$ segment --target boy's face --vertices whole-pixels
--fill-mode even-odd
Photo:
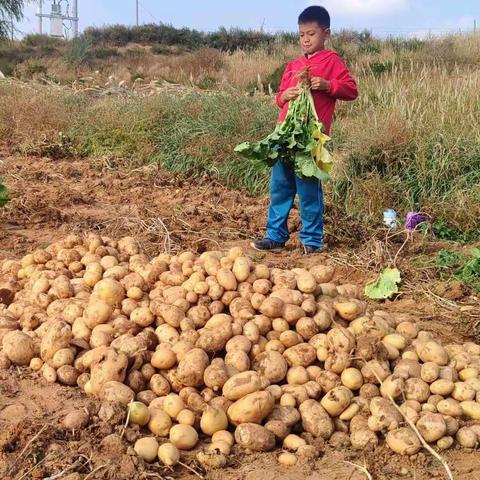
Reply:
[[[299,25],[300,41],[301,47],[304,53],[308,54],[312,54],[324,49],[325,42],[330,36],[331,32],[329,28],[323,28],[319,26],[317,22],[310,22]]]

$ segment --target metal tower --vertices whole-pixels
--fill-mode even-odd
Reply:
[[[50,30],[49,35],[56,37],[68,37],[69,30],[73,30],[73,35],[74,37],[78,36],[78,0],[46,0],[50,5],[50,13],[43,13],[43,6],[44,0],[38,0],[38,11],[36,15],[38,18],[38,33],[43,35],[43,19],[45,18],[50,20]],[[72,1],[72,12],[70,15],[70,4]]]

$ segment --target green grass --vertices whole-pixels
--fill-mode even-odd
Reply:
[[[453,277],[475,290],[475,291],[480,292],[480,249],[476,248],[472,248],[467,254],[448,249],[444,249],[437,253],[436,264],[442,277],[446,278]]]
[[[233,148],[245,138],[255,138],[273,128],[276,109],[268,102],[261,102],[249,97],[227,95],[222,93],[208,94],[193,93],[183,97],[170,94],[147,98],[107,99],[83,110],[76,123],[66,134],[81,155],[97,157],[110,156],[110,164],[117,166],[137,166],[149,163],[157,163],[174,173],[187,174],[192,177],[207,175],[231,187],[245,189],[252,194],[259,194],[266,191],[268,176],[267,169],[243,159],[233,152]]]

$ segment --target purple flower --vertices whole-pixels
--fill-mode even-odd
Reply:
[[[405,225],[407,230],[411,232],[415,231],[418,225],[419,225],[423,223],[428,223],[428,219],[426,215],[421,213],[413,212],[408,212],[408,213],[405,220]]]

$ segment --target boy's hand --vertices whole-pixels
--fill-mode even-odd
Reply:
[[[299,88],[297,87],[293,87],[286,89],[281,96],[281,99],[282,103],[286,103],[298,97],[301,93]]]
[[[330,90],[330,82],[327,80],[323,78],[319,77],[311,77],[310,82],[312,90],[316,90],[320,91],[327,92]]]

